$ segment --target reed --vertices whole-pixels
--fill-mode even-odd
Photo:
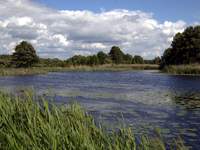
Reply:
[[[5,149],[22,150],[20,149],[49,150],[49,149],[56,150],[62,149],[71,150],[137,150],[166,150],[166,144],[160,136],[154,137],[142,136],[140,141],[136,143],[136,139],[130,128],[126,129],[122,129],[114,130],[108,133],[103,127],[97,127],[94,122],[93,118],[85,112],[83,108],[76,104],[67,105],[63,106],[58,106],[51,104],[44,100],[40,101],[34,101],[35,96],[29,93],[23,94],[19,96],[9,96],[8,94],[0,93],[0,149]],[[176,141],[174,145],[168,146],[173,149],[181,150],[185,150],[186,148],[181,141]]]
[[[59,67],[42,67],[24,68],[0,68],[0,76],[8,76],[25,75],[29,75],[42,74],[46,74],[50,72],[59,72],[76,71],[122,71],[139,70],[153,70],[158,69],[158,65],[140,64],[141,65],[136,64],[126,65],[114,65],[109,64],[109,65],[91,66],[77,66]]]
[[[172,74],[183,75],[200,75],[200,65],[198,64],[192,64],[188,65],[174,65],[166,66],[162,71],[166,73]]]

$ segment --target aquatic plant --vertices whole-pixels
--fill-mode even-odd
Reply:
[[[173,65],[167,66],[162,69],[163,72],[171,74],[181,74],[190,75],[195,74],[193,75],[200,74],[200,65],[196,64],[192,64],[190,65]]]
[[[118,71],[135,70],[149,70],[158,69],[158,65],[142,64],[133,64],[131,65],[109,65],[91,66],[77,66],[59,67],[42,67],[24,68],[0,68],[0,76],[7,76],[24,75],[30,75],[41,74],[45,74],[49,72],[57,72],[74,71]]]
[[[35,95],[30,93],[25,92],[20,94],[17,96],[11,96],[7,94],[0,93],[0,149],[19,149],[17,150],[26,149],[45,150],[50,149],[54,150],[61,149],[70,149],[81,150],[85,149],[90,150],[157,150],[163,150],[167,149],[166,143],[162,139],[160,135],[154,137],[142,136],[138,142],[136,139],[130,128],[114,130],[110,132],[106,132],[108,131],[102,127],[97,127],[92,117],[85,112],[83,108],[76,104],[57,106],[48,102],[44,100],[38,101],[35,100]],[[182,150],[186,149],[181,140],[177,140],[174,145],[168,145],[168,149],[170,148],[175,149]]]

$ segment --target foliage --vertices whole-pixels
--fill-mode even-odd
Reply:
[[[173,74],[177,74],[192,75],[199,75],[200,73],[200,66],[196,64],[192,64],[188,65],[173,65],[165,66],[162,70],[163,72]]]
[[[129,54],[124,55],[124,59],[123,57],[124,61],[124,64],[132,64],[133,56]]]
[[[91,55],[93,56],[88,56],[88,60],[87,65],[93,66],[98,65],[99,65],[99,60],[97,56],[95,55]]]
[[[15,68],[40,67],[42,68],[47,67],[60,67],[81,66],[97,66],[101,65],[118,64],[116,65],[123,64],[159,64],[159,57],[156,58],[152,60],[143,60],[143,58],[142,57],[137,55],[133,57],[132,55],[128,54],[124,54],[122,50],[118,47],[117,46],[113,46],[108,54],[101,51],[99,52],[95,55],[84,56],[80,55],[76,55],[72,57],[65,60],[61,60],[57,58],[52,59],[50,58],[38,58],[38,57],[34,48],[31,44],[25,41],[23,41],[18,45],[16,46],[15,51],[12,56],[8,55],[0,55],[0,68],[17,67]]]
[[[158,136],[153,137],[143,136],[140,138],[141,140],[136,142],[136,139],[131,129],[119,129],[115,131],[108,132],[102,127],[98,128],[95,124],[93,118],[84,111],[80,106],[76,104],[57,106],[51,104],[44,100],[36,102],[34,94],[25,92],[20,94],[16,97],[12,96],[8,96],[7,94],[0,93],[0,149],[20,150],[23,149],[48,150],[50,149],[55,150],[60,149],[83,150],[83,149],[90,150],[137,150],[153,150],[157,149],[162,150],[166,150],[166,145],[164,141]],[[182,142],[176,141],[173,149],[182,150],[186,149]]]
[[[161,62],[161,58],[159,57],[155,57],[153,60],[153,64],[158,64],[158,66]]]
[[[24,68],[28,67],[32,67],[33,65],[34,64],[38,62],[38,57],[34,48],[31,44],[25,41],[22,42],[18,45],[16,46],[15,51],[12,56],[12,62],[15,67],[19,68],[24,67]]]
[[[11,60],[11,56],[9,55],[0,55],[0,68],[10,67],[11,63],[10,65]]]
[[[105,53],[101,51],[97,53],[97,56],[99,60],[99,64],[101,65],[110,63],[109,62],[109,56]]]
[[[187,27],[183,33],[177,33],[174,38],[173,40],[170,48],[166,49],[162,57],[161,65],[161,69],[165,67],[165,66],[172,65],[191,64],[196,63],[200,63],[200,26],[197,26],[193,27]]]
[[[135,55],[132,61],[133,64],[143,64],[144,62],[143,58],[140,56],[136,55],[136,57]]]
[[[40,57],[39,62],[36,66],[41,67],[65,67],[66,65],[66,63],[65,62],[61,60],[56,58],[52,59],[48,58],[48,59],[41,58]]]
[[[109,57],[110,56],[112,61],[114,62],[112,63],[118,64],[122,64],[123,62],[124,54],[119,47],[113,46],[110,51],[109,53]]]

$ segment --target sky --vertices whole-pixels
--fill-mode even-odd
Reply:
[[[198,0],[69,0],[57,0],[59,1],[53,0],[37,0],[37,2],[39,2],[43,4],[44,5],[57,9],[80,10],[90,10],[96,12],[98,12],[102,10],[125,9],[130,10],[140,10],[146,12],[150,12],[154,14],[154,17],[160,21],[170,20],[171,21],[184,20],[191,23],[200,20],[200,1]]]
[[[168,0],[87,0],[6,0],[0,0],[0,54],[12,54],[16,45],[25,40],[31,43],[35,48],[40,57],[49,58],[56,58],[65,59],[75,55],[91,55],[101,51],[108,52],[113,45],[119,46],[125,53],[129,53],[133,55],[140,55],[147,59],[151,59],[157,56],[161,56],[164,50],[169,47],[174,35],[179,32],[183,32],[186,27],[192,25],[198,25],[200,21],[200,1],[196,0],[178,0],[176,1]]]

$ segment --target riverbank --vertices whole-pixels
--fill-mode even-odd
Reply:
[[[3,149],[44,149],[42,150],[51,149],[85,149],[102,150],[106,149],[111,150],[118,149],[131,150],[129,149],[137,150],[152,150],[156,149],[163,150],[170,149],[184,150],[186,149],[181,140],[175,141],[173,145],[165,143],[159,134],[152,137],[145,136],[141,136],[139,141],[136,142],[136,138],[132,132],[131,128],[123,129],[119,129],[108,133],[106,129],[102,127],[97,127],[95,123],[93,118],[85,112],[83,108],[76,104],[57,106],[51,104],[44,100],[37,103],[34,99],[35,96],[30,93],[21,93],[20,97],[16,97],[10,96],[6,94],[0,93],[0,113],[3,115],[0,115],[0,147]],[[168,146],[170,147],[166,148],[168,144]]]
[[[46,74],[50,72],[59,72],[76,71],[116,71],[141,70],[156,70],[158,69],[158,65],[144,64],[137,64],[125,65],[121,64],[123,65],[110,65],[92,66],[78,66],[60,67],[42,67],[24,68],[0,68],[0,76],[7,76],[24,75],[29,75],[42,74]]]
[[[193,64],[189,65],[174,65],[166,66],[162,71],[162,72],[170,74],[179,75],[200,75],[200,65],[198,64]]]

